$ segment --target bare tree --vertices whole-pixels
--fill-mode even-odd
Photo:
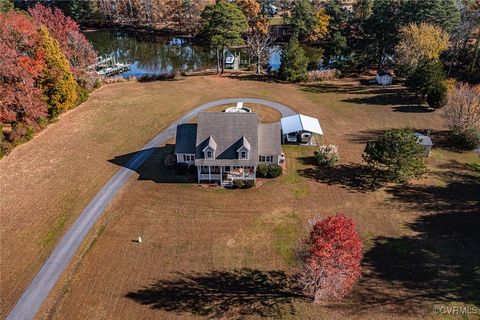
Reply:
[[[445,115],[447,119],[447,123],[453,134],[463,139],[466,147],[473,148],[477,147],[480,143],[480,89],[463,83],[456,86],[448,95],[448,101],[445,110]]]
[[[252,34],[248,35],[246,43],[248,53],[256,59],[256,74],[260,74],[261,70],[261,66],[263,62],[268,54],[267,50],[274,41],[274,37],[269,34],[263,34],[259,32],[255,32]]]

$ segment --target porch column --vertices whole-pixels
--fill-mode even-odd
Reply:
[[[221,166],[220,167],[220,186],[222,184],[223,180],[223,168],[225,167]]]
[[[245,180],[245,166],[243,166],[243,180]]]
[[[201,180],[200,181],[201,170],[202,166],[198,166],[200,167],[197,166],[197,178],[199,184]]]
[[[210,165],[208,166],[209,170],[208,173],[209,171],[209,181],[211,181],[211,166]]]

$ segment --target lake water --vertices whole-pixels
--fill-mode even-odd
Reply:
[[[99,55],[106,54],[114,54],[117,58],[119,62],[130,64],[130,71],[123,73],[124,77],[136,76],[155,75],[169,73],[176,71],[191,71],[200,70],[208,68],[215,68],[215,54],[194,43],[191,39],[181,38],[169,38],[138,32],[110,31],[93,31],[89,32],[85,32],[86,37],[90,40]],[[267,64],[273,68],[278,69],[280,65],[280,59],[281,47],[275,47],[270,50]],[[241,56],[241,60],[248,60],[248,55],[242,50],[236,50]]]

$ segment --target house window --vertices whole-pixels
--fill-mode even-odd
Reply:
[[[231,170],[230,166],[225,166],[224,168],[224,172],[230,172]]]
[[[245,151],[241,151],[240,154],[240,159],[247,159],[247,152]]]
[[[273,156],[271,155],[269,156],[260,156],[259,159],[260,162],[266,162],[270,163],[273,162]]]
[[[184,155],[183,157],[185,162],[190,162],[195,160],[194,157],[195,159],[194,155]]]
[[[211,150],[207,150],[206,153],[206,158],[208,159],[212,159],[213,157],[213,152]]]

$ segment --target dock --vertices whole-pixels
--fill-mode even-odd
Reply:
[[[109,55],[105,54],[100,56],[96,58],[96,63],[86,68],[90,71],[96,72],[100,75],[108,77],[118,75],[122,73],[126,72],[130,70],[130,64],[118,62],[114,54]]]

